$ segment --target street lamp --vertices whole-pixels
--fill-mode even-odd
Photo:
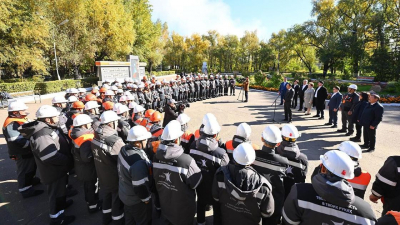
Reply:
[[[54,43],[53,41],[55,59],[56,67],[57,77],[58,75],[58,80],[61,80],[60,77],[58,69],[58,64],[56,52],[55,36],[55,30],[54,32],[55,28],[53,31],[53,37]],[[66,19],[59,24],[56,26],[60,26],[65,24],[70,20]]]

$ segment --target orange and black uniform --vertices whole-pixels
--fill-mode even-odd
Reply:
[[[188,131],[185,131],[183,135],[181,137],[181,145],[183,148],[185,153],[188,154],[190,153],[190,147],[193,142],[195,139],[195,135],[192,133]]]
[[[233,151],[236,147],[245,142],[249,142],[249,141],[242,137],[237,135],[234,135],[232,139],[233,140],[230,140],[225,143],[225,147],[227,151],[229,158],[232,162],[233,159]],[[255,150],[259,150],[260,147],[254,144],[252,144],[253,149]]]
[[[84,187],[85,200],[87,204],[89,212],[97,211],[99,207],[98,204],[99,199],[98,195],[97,178],[96,170],[93,158],[93,154],[91,148],[91,142],[94,136],[92,129],[87,129],[80,127],[72,127],[69,133],[69,136],[72,140],[73,145],[72,152],[75,164],[75,171],[77,176],[79,180],[83,181]]]
[[[394,211],[388,211],[386,215],[382,217],[377,221],[376,225],[400,225],[400,212]]]

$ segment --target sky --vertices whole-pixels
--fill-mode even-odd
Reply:
[[[168,26],[170,32],[174,31],[180,35],[189,36],[194,33],[206,34],[208,30],[216,30],[221,34],[235,34],[241,38],[246,30],[251,31],[257,30],[258,36],[261,40],[268,40],[272,33],[276,33],[280,30],[290,28],[295,24],[299,24],[311,19],[312,0],[149,0],[153,7],[152,20],[155,21],[159,19],[163,22],[167,22]]]

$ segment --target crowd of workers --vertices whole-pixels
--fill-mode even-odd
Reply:
[[[27,119],[27,106],[18,100],[10,103],[8,109],[9,115],[3,126],[3,133],[7,141],[10,158],[16,161],[19,191],[24,199],[42,194],[44,190],[37,190],[34,186],[40,183],[46,184],[49,201],[50,224],[71,224],[76,218],[66,213],[67,208],[74,202],[70,198],[78,192],[68,184],[69,173],[74,172],[83,183],[84,199],[89,213],[102,212],[102,224],[158,224],[191,225],[197,220],[197,224],[206,224],[205,215],[207,210],[213,209],[213,224],[400,224],[400,156],[390,156],[376,175],[369,198],[373,203],[381,199],[383,203],[382,217],[377,220],[371,206],[363,199],[372,175],[362,169],[359,163],[362,153],[360,146],[352,141],[342,142],[337,150],[329,151],[320,156],[321,164],[314,170],[310,184],[305,183],[308,169],[308,157],[300,151],[296,142],[301,135],[293,124],[284,124],[281,130],[274,125],[266,126],[261,135],[262,147],[250,142],[251,128],[247,123],[241,123],[231,140],[224,142],[220,139],[221,128],[216,117],[208,112],[196,132],[190,133],[188,129],[190,118],[184,111],[185,106],[190,102],[228,94],[224,79],[222,90],[215,85],[220,78],[207,80],[206,76],[193,79],[189,76],[178,81],[160,82],[153,78],[149,83],[145,80],[136,84],[128,78],[123,83],[107,81],[98,89],[94,88],[90,94],[85,90],[69,89],[66,96],[53,97],[52,106],[44,105],[37,109],[35,122]],[[200,87],[192,92],[190,88],[198,83]],[[234,85],[230,91],[234,96]],[[38,169],[40,179],[35,175]]]

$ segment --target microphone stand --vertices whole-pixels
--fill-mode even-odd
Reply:
[[[280,96],[280,93],[271,105],[272,106],[274,106],[273,118],[269,121],[266,122],[268,122],[281,124],[281,122],[276,121],[275,118],[277,103],[277,101]]]

